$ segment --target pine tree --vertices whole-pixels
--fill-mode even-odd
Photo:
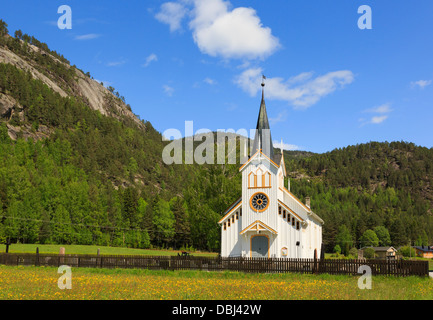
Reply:
[[[338,245],[341,249],[341,253],[345,254],[343,255],[347,255],[349,254],[349,250],[353,247],[353,241],[352,236],[349,229],[344,225],[341,225],[339,229],[335,241],[336,245]]]
[[[158,242],[163,241],[167,243],[172,240],[175,235],[175,218],[173,213],[171,210],[169,202],[161,198],[159,198],[155,205],[153,209],[153,222],[154,228]]]
[[[1,19],[0,20],[0,36],[4,36],[8,34],[9,34],[8,28],[7,30],[8,24],[6,22]]]
[[[176,235],[175,240],[177,247],[181,246],[185,246],[189,244],[191,240],[190,233],[190,227],[187,212],[182,199],[178,197],[175,197],[170,200],[170,208],[174,215],[175,221],[175,231]]]
[[[391,238],[388,230],[383,226],[377,226],[379,227],[375,227],[373,231],[375,232],[379,240],[379,246],[387,246],[391,245]]]
[[[374,231],[370,229],[369,229],[365,231],[359,240],[360,242],[361,248],[370,246],[377,247],[379,244],[379,239]]]

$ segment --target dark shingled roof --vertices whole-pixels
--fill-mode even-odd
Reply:
[[[262,91],[262,97],[260,109],[257,124],[255,137],[254,141],[253,148],[250,153],[254,154],[259,149],[261,149],[263,153],[279,165],[279,161],[275,161],[274,154],[274,149],[270,129],[266,108],[264,97],[264,88]]]
[[[421,251],[426,252],[433,252],[433,246],[429,247],[431,246],[415,246],[413,247]]]
[[[278,154],[274,155],[273,161],[278,165],[280,165],[281,160],[282,156],[282,154]]]
[[[235,207],[242,201],[242,197],[239,198],[233,203],[224,211],[223,216],[225,215]]]

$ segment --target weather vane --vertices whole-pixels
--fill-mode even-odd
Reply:
[[[265,86],[265,82],[266,78],[263,74],[262,76],[262,82],[261,86],[264,87]]]

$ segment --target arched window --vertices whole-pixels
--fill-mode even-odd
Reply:
[[[263,177],[263,186],[266,187],[271,187],[271,175],[268,171]]]
[[[256,181],[258,182],[258,184],[256,183],[256,187],[262,187],[266,186],[264,184],[264,178],[263,171],[259,168],[256,172],[256,179],[257,177]]]
[[[256,188],[257,186],[257,177],[252,171],[248,176],[248,187],[251,188]]]
[[[262,169],[260,167],[255,173],[251,171],[248,175],[248,188],[270,188],[271,186],[272,175],[268,171],[264,173]]]

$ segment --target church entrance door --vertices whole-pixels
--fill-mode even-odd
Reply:
[[[264,236],[253,236],[251,240],[251,255],[253,258],[256,257],[268,257],[268,253],[269,241],[268,237]]]

